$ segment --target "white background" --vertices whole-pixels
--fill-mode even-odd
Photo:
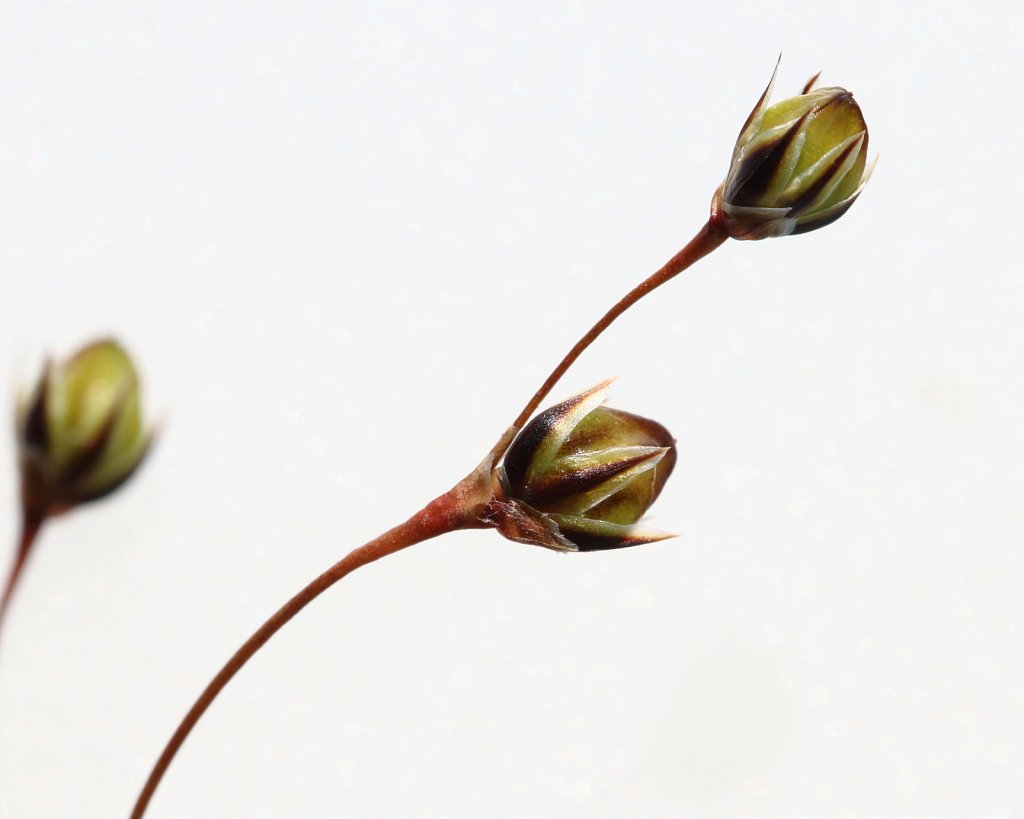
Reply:
[[[138,358],[161,441],[141,475],[119,496],[50,524],[18,591],[0,650],[0,814],[6,819],[125,816],[162,744],[208,678],[267,614],[346,551],[412,512],[475,465],[571,342],[617,297],[675,252],[701,226],[741,125],[783,51],[778,96],[795,93],[812,72],[854,90],[881,162],[859,203],[834,226],[803,237],[728,245],[619,321],[554,392],[557,399],[618,374],[610,403],[663,421],[679,439],[680,463],[651,519],[681,538],[633,550],[566,557],[474,531],[423,544],[352,575],[289,625],[223,694],[175,761],[149,813],[158,817],[1018,817],[1024,814],[1024,436],[1020,10],[1014,5],[738,2],[725,4],[497,3],[54,3],[6,2],[0,15],[0,380],[11,398],[49,353],[64,355],[95,335],[115,332]],[[3,540],[16,536],[13,442],[0,438]]]

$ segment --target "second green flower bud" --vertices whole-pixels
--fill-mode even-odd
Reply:
[[[775,74],[738,136],[727,178],[715,195],[714,208],[721,213],[730,236],[740,239],[756,239],[802,233],[822,227],[839,218],[852,206],[871,173],[866,164],[869,132],[860,109],[850,92],[838,86],[813,90],[814,77],[800,95],[769,106],[769,100],[775,80]]]
[[[585,551],[617,548],[664,539],[668,534],[640,531],[634,527],[661,491],[676,461],[675,441],[664,427],[649,419],[601,406],[611,383],[606,382],[541,413],[523,429],[509,449],[498,472],[503,495],[492,506],[492,521],[503,535],[512,539],[567,551]]]

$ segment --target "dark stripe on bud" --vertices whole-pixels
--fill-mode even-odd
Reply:
[[[66,463],[60,471],[60,481],[68,485],[74,484],[93,470],[100,462],[119,416],[123,401],[122,397],[111,409],[110,413],[93,435],[81,448],[70,461]]]
[[[836,174],[841,170],[843,165],[855,152],[863,149],[863,145],[855,140],[837,155],[821,173],[817,179],[789,205],[792,211],[799,212],[810,206],[826,187],[833,181]]]
[[[760,206],[781,166],[787,151],[802,130],[811,113],[809,112],[794,122],[791,127],[774,141],[759,149],[748,157],[744,156],[739,164],[734,181],[730,184],[726,194],[730,204],[742,207],[756,207]]]
[[[47,365],[37,390],[35,398],[27,412],[24,422],[23,431],[23,440],[25,448],[32,453],[45,453],[48,446],[48,440],[46,420],[48,393],[48,377],[49,365]]]
[[[609,463],[594,465],[551,475],[545,480],[529,488],[523,499],[532,504],[549,505],[597,488],[609,480],[637,466],[656,458],[660,459],[668,448],[648,448],[644,452]]]
[[[510,483],[519,484],[525,482],[533,454],[550,434],[563,422],[566,416],[593,392],[588,391],[567,400],[541,413],[520,433],[506,455],[504,461],[505,472]]]

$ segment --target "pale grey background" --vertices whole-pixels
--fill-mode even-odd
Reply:
[[[295,621],[226,691],[170,770],[151,817],[1018,817],[1024,814],[1024,575],[1021,203],[1020,12],[1015,4],[765,3],[269,3],[56,3],[5,2],[0,18],[0,381],[12,396],[48,352],[64,354],[95,334],[116,332],[140,361],[161,443],[139,479],[114,500],[51,524],[15,601],[0,655],[0,814],[7,819],[125,816],[159,748],[208,677],[272,609],[346,551],[412,511],[472,467],[569,344],[606,306],[680,247],[701,224],[741,124],[783,51],[779,93],[794,93],[812,72],[853,89],[866,112],[880,166],[858,205],[836,225],[806,237],[729,245],[622,320],[571,372],[556,397],[620,374],[611,403],[662,420],[678,436],[681,461],[651,521],[683,533],[676,541],[616,553],[563,557],[478,531],[425,544],[354,575]],[[0,436],[1,536],[15,536],[12,441]]]

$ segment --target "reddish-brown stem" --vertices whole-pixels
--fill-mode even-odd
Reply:
[[[21,533],[18,548],[0,599],[0,634],[14,592],[45,518],[26,513],[23,518]]]
[[[177,752],[196,724],[224,687],[273,635],[317,597],[354,570],[412,545],[458,529],[480,527],[480,506],[487,498],[474,489],[489,480],[489,470],[477,471],[449,492],[436,499],[406,521],[353,551],[310,583],[267,620],[235,653],[211,681],[190,709],[164,748],[136,802],[130,818],[141,819],[157,787]]]
[[[355,569],[414,544],[460,528],[480,527],[483,507],[491,497],[490,469],[504,454],[517,433],[572,364],[617,318],[639,300],[721,245],[728,235],[714,207],[710,219],[692,240],[661,268],[627,293],[577,342],[555,368],[477,470],[449,492],[441,496],[407,521],[355,550],[318,577],[290,600],[251,636],[216,675],[190,709],[165,747],[136,802],[130,819],[142,819],[156,789],[175,755],[196,724],[223,688],[248,661],[275,633],[318,596]]]
[[[506,431],[490,453],[493,462],[497,463],[504,454],[519,431],[569,368],[588,347],[623,313],[642,298],[689,267],[722,244],[729,237],[717,212],[713,209],[711,216],[694,238],[661,268],[631,290],[603,315],[599,321],[577,342],[555,368],[520,413],[510,428]]]

